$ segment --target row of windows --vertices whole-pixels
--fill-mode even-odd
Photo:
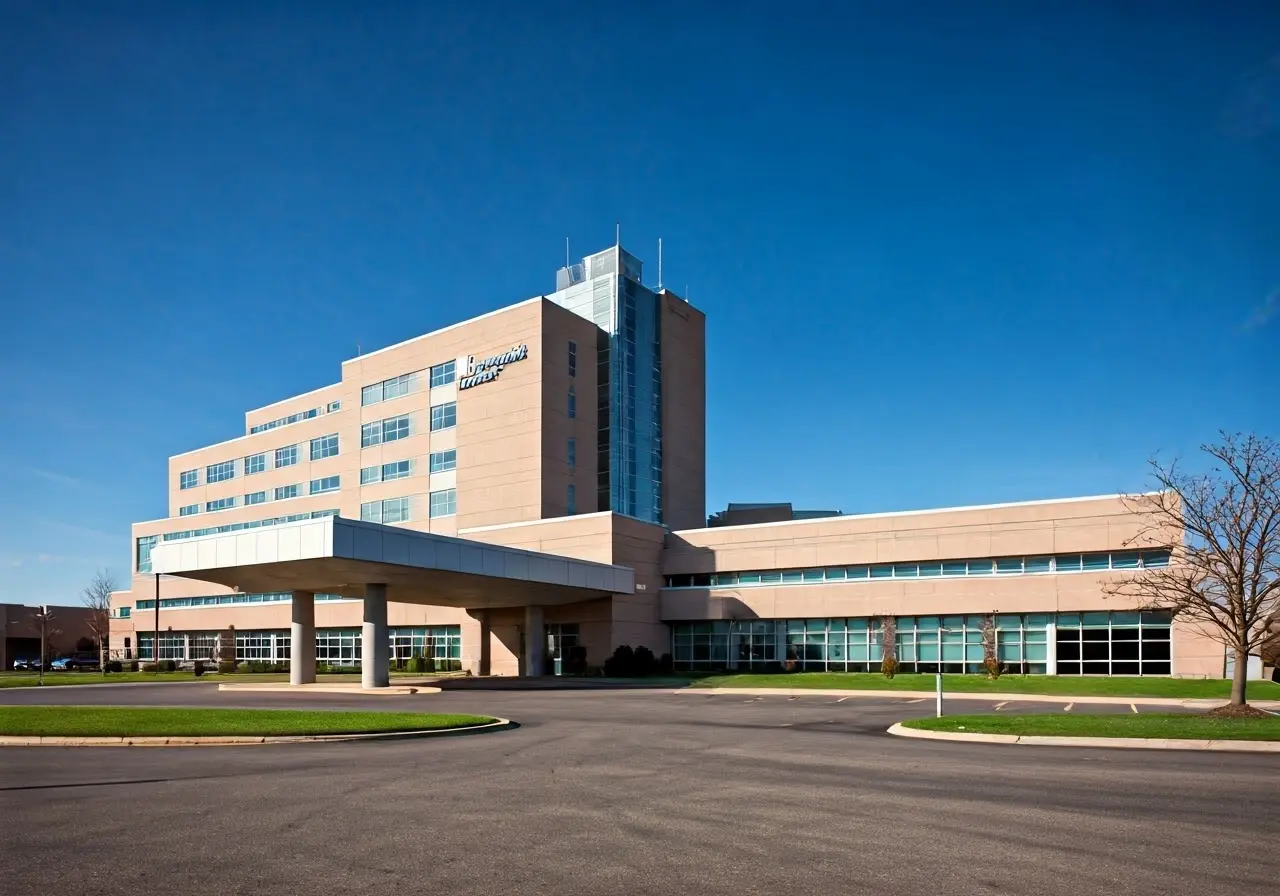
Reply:
[[[314,495],[337,491],[340,487],[340,476],[337,475],[310,480],[307,494]],[[240,499],[234,495],[205,503],[205,512],[214,512],[234,508],[239,505]],[[299,497],[302,493],[300,484],[290,484],[277,487],[272,492],[274,500],[280,501]],[[269,497],[266,490],[244,494],[242,503],[246,506],[266,503]],[[192,504],[179,507],[179,516],[197,515],[200,511],[200,504]]]
[[[367,406],[409,394],[417,381],[417,373],[407,373],[361,388],[361,406]],[[431,388],[452,383],[456,378],[456,360],[451,360],[432,366],[429,370],[429,384]]]
[[[411,460],[403,460],[395,462],[367,467],[361,469],[360,481],[361,485],[406,478],[412,475],[413,464]]]
[[[283,417],[261,424],[255,425],[250,428],[250,434],[255,434],[316,417],[323,413],[330,413],[340,410],[341,402],[337,400],[328,403],[324,408],[314,408]]]
[[[1171,555],[1170,550],[1151,550],[1087,554],[1066,554],[1045,556],[990,558],[887,564],[875,564],[840,567],[676,575],[666,577],[665,586],[671,588],[708,588],[787,584],[815,584],[861,580],[910,579],[938,577],[992,576],[1084,572],[1168,567]]]
[[[339,434],[333,433],[309,440],[310,460],[315,461],[339,455]],[[236,474],[236,461],[232,460],[209,465],[205,469],[205,483],[212,484],[233,479]],[[280,468],[295,465],[298,461],[298,444],[274,449],[274,468]],[[244,476],[252,475],[266,471],[266,452],[243,457]],[[199,469],[180,472],[180,489],[194,488],[199,485]]]
[[[274,603],[292,603],[292,592],[241,593],[170,598],[161,598],[160,605],[161,610],[211,606]],[[315,593],[314,598],[318,601],[338,601],[349,599],[337,594]],[[140,599],[135,602],[135,608],[141,611],[155,608],[155,599]]]
[[[991,617],[994,653],[1008,670],[1019,673],[1169,675],[1171,666],[1170,613],[1130,611],[1058,614],[997,614]],[[885,632],[880,618],[864,618],[714,621],[673,624],[672,651],[677,668],[698,670],[764,667],[786,662],[807,671],[874,671],[883,659]],[[906,672],[981,672],[986,650],[983,643],[984,615],[954,616],[896,617],[895,656]]]
[[[405,660],[417,655],[439,659],[460,659],[462,643],[460,625],[418,628],[400,627],[389,629],[390,655],[392,659]],[[286,630],[235,632],[237,661],[289,662],[291,650],[291,634]],[[331,665],[357,665],[361,657],[362,633],[357,629],[316,629],[316,662]],[[167,632],[160,635],[159,658],[186,661],[215,659],[219,632]],[[140,659],[151,659],[154,635],[139,633],[138,638],[138,655]]]

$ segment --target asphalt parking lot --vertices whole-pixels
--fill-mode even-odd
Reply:
[[[998,746],[906,740],[883,733],[892,722],[933,712],[931,700],[678,694],[655,690],[531,691],[468,690],[407,697],[225,693],[201,683],[0,691],[0,703],[352,707],[477,712],[513,718],[521,728],[501,733],[429,740],[217,748],[4,748],[0,753],[0,893],[146,891],[387,893],[407,889],[460,893],[762,893],[1271,894],[1280,878],[1280,757],[1272,755]],[[998,711],[1062,712],[1063,704],[1009,703]],[[991,701],[956,700],[951,712],[995,710]],[[1133,712],[1129,706],[1075,705],[1071,712]]]

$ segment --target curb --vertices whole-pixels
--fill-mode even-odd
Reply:
[[[477,734],[517,728],[518,724],[507,719],[497,718],[492,722],[481,725],[442,729],[322,735],[272,736],[203,736],[181,737],[153,736],[116,737],[22,736],[0,736],[0,746],[53,746],[76,747],[113,746],[217,746],[316,743],[420,738]]]
[[[237,683],[225,682],[218,684],[218,690],[226,692],[269,692],[301,694],[307,693],[335,694],[369,696],[401,696],[419,693],[439,693],[442,688],[425,686],[403,686],[393,685],[386,687],[367,689],[357,686],[334,684],[314,684],[292,685],[285,683]]]
[[[1280,741],[1216,740],[1058,736],[1012,735],[927,730],[904,727],[901,723],[896,723],[886,730],[891,735],[920,739],[1005,744],[1108,748],[1280,753]]]
[[[1203,708],[1212,708],[1222,704],[1226,698],[1121,697],[1105,695],[1055,695],[963,692],[943,691],[944,700],[972,700],[1018,702],[1079,703],[1126,705],[1133,704]],[[928,699],[936,698],[936,691],[894,690],[859,690],[800,688],[750,688],[719,687],[715,688],[683,688],[672,693],[697,695],[810,696]],[[1280,710],[1280,701],[1250,701],[1259,708]]]

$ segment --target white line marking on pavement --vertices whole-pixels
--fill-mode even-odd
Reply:
[[[841,697],[834,702],[838,703],[842,703],[848,699],[849,699],[846,695],[845,697]]]
[[[1063,712],[1070,712],[1075,704],[1073,702],[1065,705]]]
[[[919,698],[917,699],[912,699],[904,702],[909,704],[923,702],[930,698]]]
[[[1132,703],[1131,702],[1130,707],[1133,713],[1135,713],[1135,714],[1139,712],[1136,706],[1136,704]]]
[[[1007,705],[1009,701],[1005,701],[996,704],[993,708],[997,711],[1000,710]]]

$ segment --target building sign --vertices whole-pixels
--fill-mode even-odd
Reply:
[[[458,389],[466,389],[496,379],[506,365],[526,359],[528,354],[527,344],[523,344],[502,354],[479,360],[470,355],[460,357],[457,361],[457,368],[459,372]]]

